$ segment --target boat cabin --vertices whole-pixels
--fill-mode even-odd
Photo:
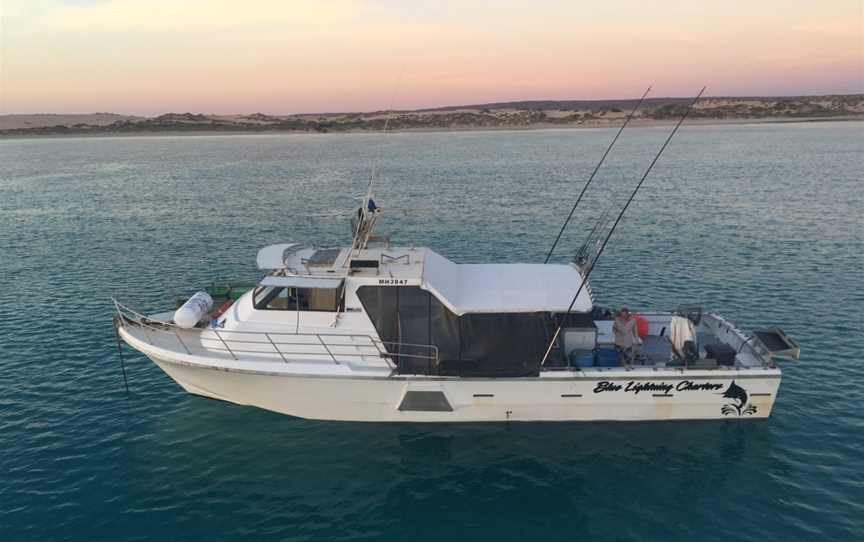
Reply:
[[[573,264],[457,264],[427,248],[390,246],[389,237],[372,235],[380,210],[371,199],[371,188],[352,223],[353,243],[347,248],[319,249],[286,242],[259,250],[256,263],[266,276],[252,287],[232,286],[196,292],[169,311],[144,316],[115,301],[117,339],[146,354],[188,392],[306,418],[373,421],[506,421],[720,419],[730,416],[768,418],[781,378],[773,357],[799,357],[798,345],[777,328],[759,330],[749,336],[716,314],[684,307],[672,312],[643,312],[635,323],[624,316],[614,322],[612,312],[596,307],[587,277],[603,246],[586,242]]]
[[[536,374],[559,321],[567,311],[574,296],[580,292],[568,318],[570,328],[577,320],[588,326],[593,305],[589,288],[581,286],[583,277],[574,265],[512,264],[457,264],[427,248],[378,247],[361,249],[313,249],[290,243],[263,248],[258,254],[258,267],[268,273],[253,292],[250,305],[237,313],[238,321],[272,321],[276,312],[281,322],[298,330],[319,330],[325,323],[332,331],[369,332],[371,327],[393,357],[400,373],[472,376],[524,376]],[[552,356],[559,361],[564,359],[559,348]]]

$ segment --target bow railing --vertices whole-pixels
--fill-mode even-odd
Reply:
[[[235,330],[206,326],[189,329],[181,328],[173,323],[152,318],[137,312],[113,299],[116,312],[114,320],[116,327],[142,331],[134,334],[154,346],[175,349],[180,348],[185,353],[191,355],[221,352],[238,361],[255,357],[273,357],[287,363],[298,361],[327,361],[337,364],[367,361],[371,358],[382,360],[394,370],[401,359],[418,359],[437,364],[439,359],[437,346],[382,341],[368,334],[346,333],[301,333],[289,331],[257,331]]]

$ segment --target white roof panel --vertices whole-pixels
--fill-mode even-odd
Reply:
[[[301,247],[299,243],[281,243],[267,246],[259,250],[256,261],[257,265],[260,270],[271,270],[282,269],[286,267],[285,262],[286,252],[289,254],[294,252]]]
[[[425,257],[422,287],[433,293],[457,315],[472,313],[562,312],[566,312],[583,281],[581,274],[572,265],[550,264],[456,264],[428,249]],[[593,308],[588,289],[583,287],[573,308],[573,312],[588,312]]]
[[[302,276],[271,276],[264,277],[259,284],[265,286],[283,287],[306,288],[337,289],[343,281],[343,278],[330,278]]]

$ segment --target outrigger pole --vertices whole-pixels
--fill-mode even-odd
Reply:
[[[645,98],[651,89],[650,85],[645,91],[633,109],[627,117],[606,149],[581,191],[569,213],[545,259],[544,263],[548,263],[553,253],[565,230],[573,216],[587,189],[591,183],[621,134],[643,102]]]
[[[642,185],[667,146],[691,111],[698,100],[704,92],[707,87],[703,87],[693,99],[651,162],[620,212],[600,247],[596,255],[592,260],[575,295],[572,300],[565,315],[569,315],[596,264],[603,252],[620,221]],[[554,335],[541,361],[541,366],[545,365],[546,360],[551,352],[564,324],[564,319],[562,318],[557,327]]]

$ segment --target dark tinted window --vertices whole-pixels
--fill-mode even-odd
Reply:
[[[358,296],[373,324],[381,340],[387,343],[394,343],[399,341],[397,316],[398,312],[398,296],[399,288],[392,287],[361,286],[357,291]]]
[[[381,339],[387,343],[403,343],[398,346],[386,345],[391,352],[403,354],[421,354],[429,351],[404,344],[434,345],[438,348],[440,363],[439,367],[429,367],[426,361],[407,356],[399,359],[399,372],[408,373],[436,372],[440,374],[488,375],[513,376],[533,374],[539,370],[539,362],[551,337],[552,321],[547,313],[492,314],[470,314],[459,317],[454,314],[433,295],[417,286],[393,287],[364,286],[358,289],[357,294]]]

